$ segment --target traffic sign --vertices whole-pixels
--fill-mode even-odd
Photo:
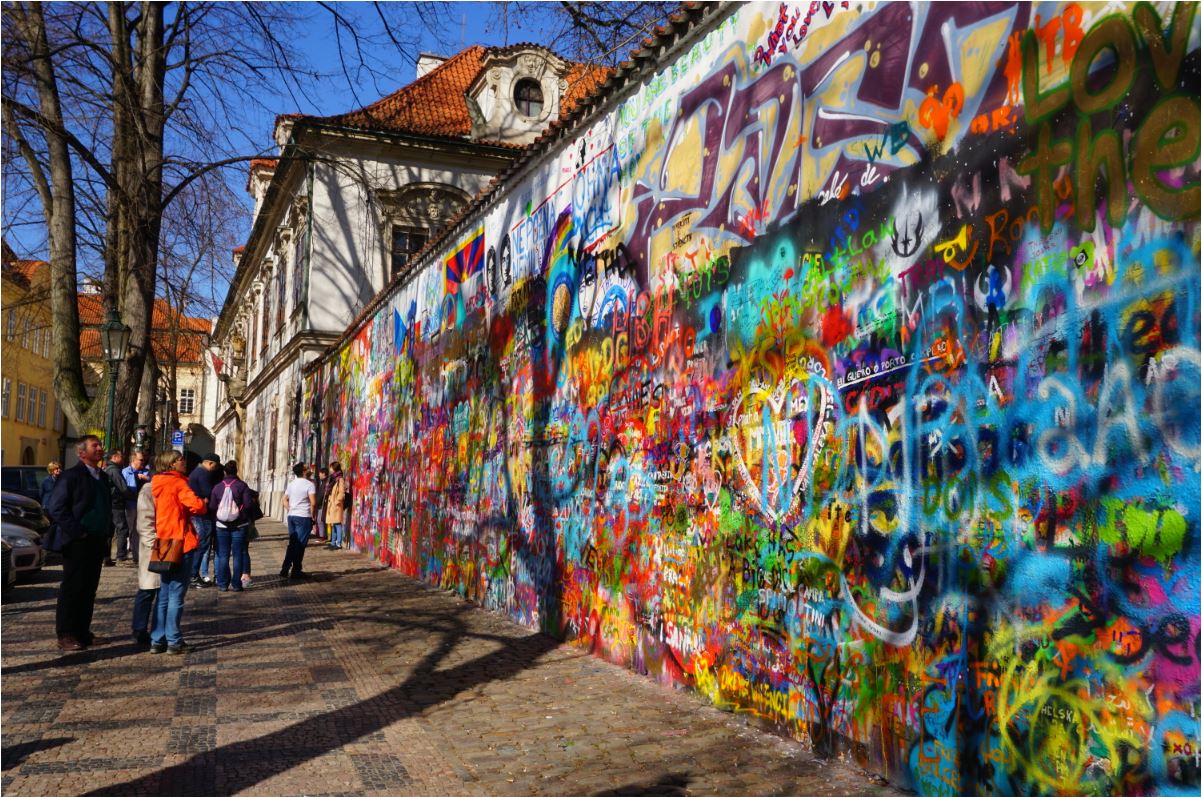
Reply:
[[[172,446],[182,448],[184,445],[184,434],[182,430],[177,430],[172,433],[171,442]]]

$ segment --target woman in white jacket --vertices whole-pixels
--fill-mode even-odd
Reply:
[[[160,575],[149,571],[149,564],[156,537],[155,514],[155,500],[151,489],[147,488],[139,492],[136,513],[136,530],[139,547],[138,566],[138,587],[133,604],[132,629],[134,642],[141,646],[150,647],[150,619],[160,585]]]

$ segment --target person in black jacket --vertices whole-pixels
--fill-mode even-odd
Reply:
[[[224,479],[214,486],[209,497],[209,516],[215,520],[216,558],[214,567],[216,584],[220,592],[241,592],[243,588],[245,538],[250,524],[256,517],[257,504],[248,485],[237,476],[237,461],[231,460],[224,465]],[[231,555],[233,563],[231,582]],[[226,501],[227,492],[231,498]]]
[[[56,629],[60,650],[78,651],[97,643],[90,629],[96,593],[113,523],[112,498],[107,477],[100,468],[104,450],[98,437],[85,434],[75,446],[80,463],[63,472],[57,481],[49,500],[49,514],[53,520],[51,549],[62,551],[63,571],[56,612]]]
[[[110,533],[104,564],[112,567],[115,563],[112,552],[112,543],[115,536],[117,543],[117,559],[125,562],[128,558],[128,548],[131,532],[126,519],[125,506],[128,499],[135,496],[128,490],[122,472],[124,465],[124,453],[119,449],[109,453],[109,460],[104,470],[109,482],[112,495],[111,502],[111,509],[113,517],[113,529]]]
[[[202,516],[198,515],[191,518],[199,540],[199,549],[193,560],[192,579],[192,587],[208,587],[213,585],[214,579],[206,577],[208,564],[213,558],[214,517],[211,511]],[[189,486],[196,495],[207,502],[210,497],[213,489],[222,479],[220,460],[214,453],[208,453],[202,459],[200,463],[191,473],[188,478]]]
[[[56,461],[50,461],[46,468],[48,475],[41,483],[39,500],[44,510],[48,513],[49,498],[62,470],[61,464]]]

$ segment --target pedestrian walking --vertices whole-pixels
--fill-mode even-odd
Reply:
[[[195,561],[198,556],[199,540],[193,519],[207,512],[207,503],[194,493],[184,475],[187,463],[182,453],[172,450],[159,455],[155,474],[150,484],[154,500],[156,538],[160,540],[182,540],[184,556],[181,563],[171,571],[161,575],[161,585],[153,616],[150,653],[157,654],[167,651],[177,655],[185,652],[187,646],[182,637],[181,626],[185,599]]]
[[[330,472],[327,491],[325,521],[329,527],[329,537],[330,541],[328,547],[332,550],[337,550],[344,546],[343,536],[344,518],[350,497],[346,482],[342,473],[341,464],[336,461],[329,464]]]
[[[155,519],[155,499],[151,489],[140,490],[137,498],[135,523],[136,551],[135,559],[138,569],[138,588],[135,594],[131,624],[132,635],[135,643],[142,646],[151,645],[150,626],[151,616],[160,587],[160,575],[149,570],[150,557],[157,537]]]
[[[112,530],[110,534],[104,563],[107,567],[115,565],[112,548],[115,536],[117,543],[118,559],[124,553],[128,556],[127,549],[130,532],[125,513],[127,490],[122,472],[124,465],[124,456],[122,450],[118,449],[109,453],[108,462],[104,469],[108,479],[111,495]]]
[[[131,454],[129,465],[121,471],[121,476],[126,488],[125,512],[127,525],[129,530],[129,542],[128,551],[124,556],[119,543],[117,555],[118,561],[126,561],[127,556],[136,566],[140,559],[140,548],[137,524],[138,499],[143,487],[150,482],[150,469],[146,467],[146,453],[139,448]]]
[[[315,484],[305,477],[306,470],[304,463],[298,463],[293,469],[295,478],[289,483],[284,493],[284,505],[286,512],[289,537],[286,555],[280,573],[281,578],[301,579],[308,576],[303,570],[303,559],[313,521],[312,511],[315,501]]]
[[[50,496],[62,470],[61,464],[56,461],[50,461],[46,467],[48,475],[40,484],[40,502],[44,510],[49,513],[48,509]]]
[[[56,631],[60,650],[78,651],[98,643],[91,629],[95,598],[112,528],[111,495],[107,477],[101,469],[103,446],[96,435],[84,435],[75,446],[79,463],[61,474],[49,498],[49,513],[54,521],[47,547],[62,552],[63,568],[56,613]]]
[[[209,499],[209,513],[215,520],[216,553],[215,570],[216,583],[219,591],[242,592],[244,559],[247,555],[246,536],[254,516],[255,504],[249,488],[238,476],[237,461],[231,460],[224,464],[224,479],[214,487]],[[231,559],[233,564],[231,574]]]
[[[252,520],[248,527],[244,542],[242,554],[243,558],[243,566],[242,585],[244,589],[248,588],[252,585],[250,547],[250,543],[257,539],[259,535],[255,521],[263,517],[258,490],[249,489],[253,506],[252,513]]]
[[[208,568],[208,557],[212,549],[214,528],[214,520],[207,510],[207,502],[215,485],[221,481],[220,462],[215,454],[209,453],[204,456],[201,461],[188,477],[188,484],[194,494],[206,502],[206,509],[192,519],[198,538],[198,554],[194,558],[191,579],[193,586],[202,587],[212,586],[214,582],[213,577],[206,575]]]

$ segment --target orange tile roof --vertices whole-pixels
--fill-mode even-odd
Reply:
[[[278,166],[279,158],[255,158],[250,160],[249,168],[252,171],[259,168],[274,169]]]
[[[78,294],[78,303],[81,326],[99,326],[104,323],[105,311],[102,297],[97,294]],[[155,299],[152,315],[152,329],[167,331],[171,325],[170,320],[176,315],[164,299]],[[205,334],[211,333],[212,326],[209,319],[180,316],[180,329]]]
[[[198,363],[202,362],[206,347],[204,337],[196,333],[186,332],[178,335],[175,344],[176,355],[174,362],[182,364]],[[86,328],[81,330],[80,339],[81,355],[84,360],[98,360],[102,358],[102,351],[100,343],[100,331],[95,328]],[[164,332],[153,332],[151,338],[151,346],[157,360],[162,364],[172,363],[171,352],[171,334]]]
[[[337,125],[448,137],[460,137],[470,134],[471,122],[463,95],[479,73],[486,48],[478,45],[468,48],[447,60],[407,86],[359,110],[323,118],[322,120]]]
[[[48,262],[39,260],[13,259],[4,263],[4,273],[6,277],[27,288],[31,285],[35,277],[40,277],[43,269],[48,267]]]
[[[453,56],[410,84],[366,107],[347,113],[324,117],[299,117],[292,114],[281,118],[305,118],[336,125],[391,132],[410,133],[437,137],[464,138],[471,134],[471,122],[465,97],[466,93],[479,74],[489,49],[476,44]],[[607,79],[611,72],[608,68],[574,62],[567,75],[568,91],[561,104],[560,117],[565,116]],[[496,52],[537,45],[513,45]]]

